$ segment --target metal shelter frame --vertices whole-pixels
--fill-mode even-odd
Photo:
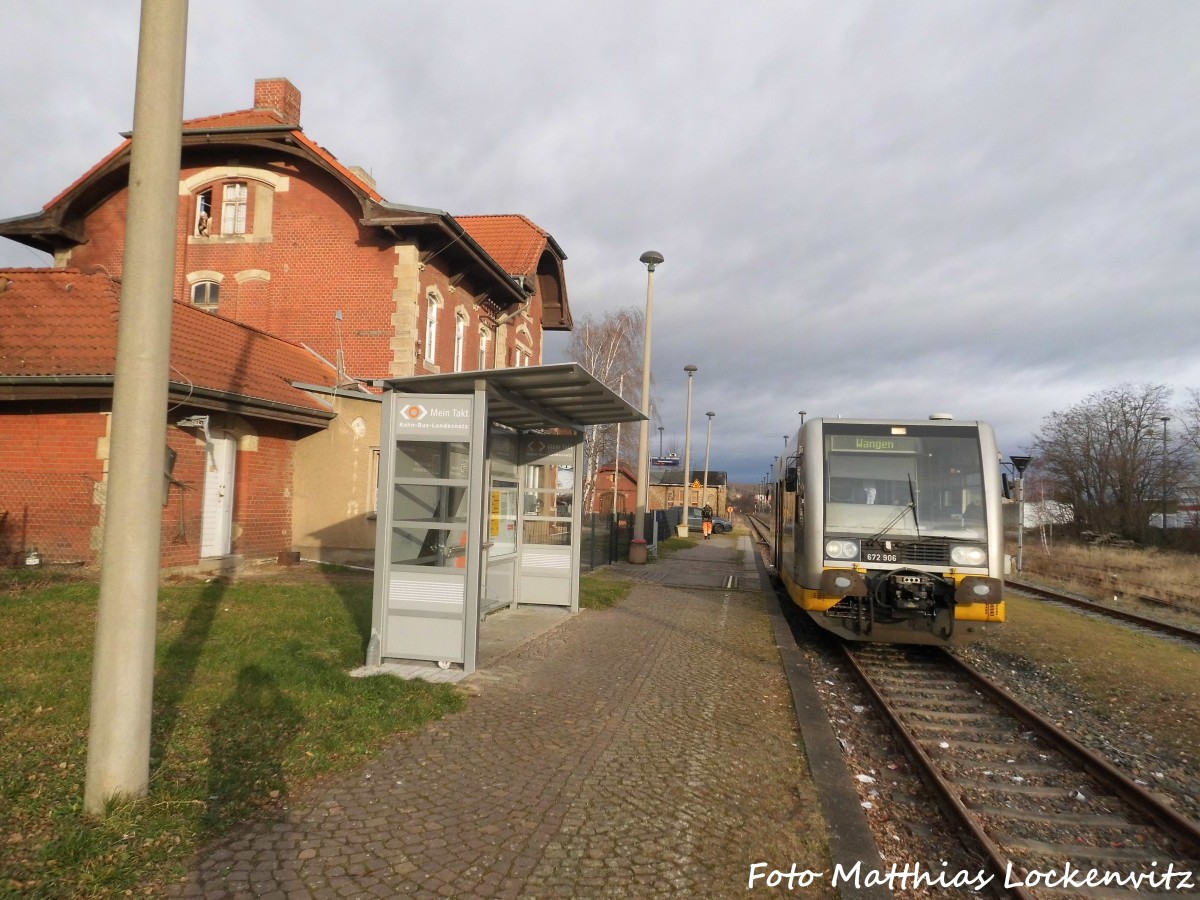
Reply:
[[[642,421],[645,416],[576,363],[389,379],[376,384],[384,390],[371,636],[365,661],[372,666],[386,660],[420,660],[461,666],[468,675],[477,668],[480,619],[491,610],[530,602],[578,609],[580,520],[582,502],[583,428],[590,425]]]

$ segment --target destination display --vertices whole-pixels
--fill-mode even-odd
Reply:
[[[863,435],[847,435],[831,434],[827,436],[830,451],[845,452],[893,453],[913,454],[918,451],[920,443],[919,439],[911,437]]]

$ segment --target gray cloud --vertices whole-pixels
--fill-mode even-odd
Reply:
[[[185,116],[247,108],[255,77],[287,76],[304,92],[304,130],[345,162],[370,169],[386,198],[458,213],[522,212],[552,233],[567,251],[570,299],[577,316],[644,304],[646,275],[637,257],[648,248],[667,256],[655,279],[654,388],[667,436],[682,444],[686,363],[697,363],[695,411],[714,410],[713,465],[748,481],[761,475],[805,410],[811,415],[924,416],[937,410],[993,421],[1008,451],[1027,445],[1046,415],[1101,387],[1128,380],[1200,387],[1197,297],[1200,205],[1197,35],[1200,7],[1181,0],[1136,4],[1109,0],[891,3],[521,0],[493,3],[361,0],[334,15],[313,0],[212,1],[191,6]],[[125,3],[61,0],[53,17],[24,4],[6,17],[8,90],[0,154],[0,218],[34,212],[113,148],[131,124],[138,17]],[[39,265],[36,253],[0,245],[0,265]],[[703,415],[692,439],[703,442]]]

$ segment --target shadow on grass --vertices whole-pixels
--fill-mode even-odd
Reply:
[[[331,586],[340,598],[353,626],[360,638],[360,654],[365,658],[371,632],[373,596],[373,582],[368,576],[363,580],[342,580],[331,582]]]
[[[267,798],[281,802],[286,799],[287,783],[284,772],[284,762],[289,746],[299,732],[304,720],[303,712],[281,691],[274,674],[253,663],[241,669],[234,687],[212,716],[209,723],[210,739],[208,774],[208,825],[214,826],[238,820]]]
[[[173,736],[180,717],[182,700],[193,682],[198,665],[210,636],[217,611],[229,585],[222,580],[216,580],[205,586],[190,611],[179,635],[163,652],[155,677],[155,698],[151,737],[151,772],[157,771]]]

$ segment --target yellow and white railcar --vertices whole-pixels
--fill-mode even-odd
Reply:
[[[799,430],[790,455],[780,459],[775,471],[772,501],[774,565],[791,599],[821,626],[847,639],[891,643],[952,644],[976,639],[1004,621],[1003,581],[1005,562],[999,456],[992,427],[984,422],[956,422],[945,415],[923,420],[811,419]]]

